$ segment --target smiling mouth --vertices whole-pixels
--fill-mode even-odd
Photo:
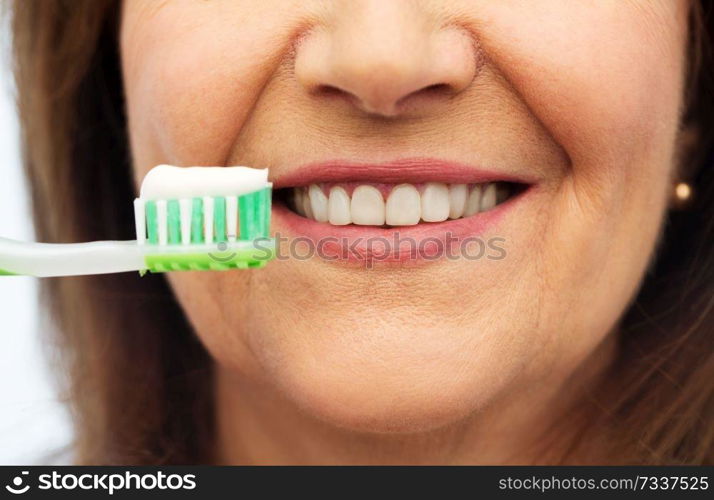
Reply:
[[[291,211],[310,220],[335,226],[355,225],[360,226],[399,227],[466,218],[491,210],[523,191],[526,186],[515,182],[498,181],[482,183],[445,183],[439,182],[413,183],[323,182],[277,190],[276,199],[283,202]]]
[[[502,173],[482,171],[469,166],[432,159],[407,159],[385,164],[353,164],[337,161],[304,166],[283,179],[275,179],[274,201],[296,215],[310,221],[333,226],[369,226],[380,228],[416,226],[468,218],[490,211],[521,194],[531,186],[531,182]]]
[[[535,180],[524,175],[482,170],[470,166],[431,159],[406,159],[383,164],[360,164],[336,161],[307,165],[274,179],[274,216],[278,227],[295,237],[307,238],[330,260],[368,261],[378,254],[383,261],[429,260],[419,252],[415,257],[413,250],[429,243],[444,249],[472,240],[493,227],[538,184]]]

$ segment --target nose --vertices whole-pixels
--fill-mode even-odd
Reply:
[[[422,108],[443,102],[465,90],[475,78],[478,68],[478,55],[475,44],[469,33],[452,25],[441,26],[436,15],[427,13],[419,7],[420,2],[397,0],[333,0],[325,22],[304,36],[297,48],[295,63],[295,75],[302,87],[311,95],[325,97],[339,95],[366,114],[394,117],[409,109]]]

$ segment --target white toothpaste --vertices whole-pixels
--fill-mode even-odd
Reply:
[[[211,197],[236,196],[256,191],[271,186],[268,182],[268,169],[258,169],[240,166],[232,167],[179,167],[167,165],[159,165],[150,170],[145,177],[140,190],[140,199],[145,200],[180,199],[199,197]]]

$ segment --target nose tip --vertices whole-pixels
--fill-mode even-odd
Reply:
[[[477,58],[473,44],[468,34],[455,29],[421,32],[408,26],[391,26],[381,23],[377,34],[369,37],[369,33],[356,33],[348,28],[313,34],[302,41],[296,55],[295,73],[299,82],[312,96],[342,96],[355,107],[368,114],[394,117],[405,110],[445,101],[467,88],[475,77],[477,70]]]
[[[420,99],[436,101],[459,93],[468,85],[472,72],[467,64],[459,66],[445,67],[434,61],[430,63],[424,58],[416,61],[403,60],[365,60],[358,62],[343,60],[335,63],[333,67],[334,71],[327,75],[315,90],[325,90],[329,92],[345,94],[355,105],[367,113],[388,116],[398,115],[405,106]]]

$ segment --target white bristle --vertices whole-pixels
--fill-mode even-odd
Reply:
[[[228,238],[230,242],[236,241],[237,237],[238,215],[238,204],[237,197],[231,196],[226,198],[226,222],[227,226],[226,231]]]
[[[191,243],[191,227],[192,205],[192,199],[185,198],[180,200],[180,216],[181,238],[182,244],[187,245]]]
[[[156,200],[157,215],[158,233],[159,245],[167,245],[168,241],[168,232],[167,209],[167,200]]]
[[[134,200],[135,228],[136,226],[136,236],[138,244],[143,245],[146,240],[146,220],[144,200],[138,198]]]
[[[204,235],[205,243],[209,244],[213,242],[214,228],[214,199],[211,197],[203,197],[204,219]]]

